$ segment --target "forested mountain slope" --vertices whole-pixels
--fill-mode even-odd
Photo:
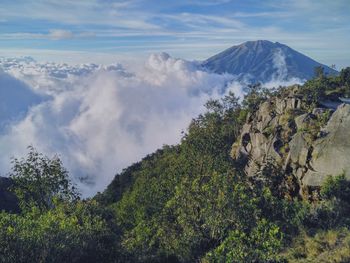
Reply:
[[[241,105],[231,93],[221,101],[209,101],[207,105],[208,111],[192,122],[180,145],[172,147],[166,147],[116,176],[115,180],[99,198],[115,207],[117,217],[123,232],[124,247],[134,256],[136,261],[156,261],[169,260],[191,262],[200,259],[204,262],[265,262],[273,260],[298,262],[316,256],[306,249],[298,255],[293,254],[294,249],[300,249],[297,243],[293,249],[288,248],[291,242],[312,242],[314,233],[321,231],[319,235],[331,235],[328,231],[333,231],[335,239],[343,240],[336,229],[348,226],[350,212],[348,203],[349,185],[348,156],[341,154],[350,150],[347,140],[350,110],[349,105],[341,104],[340,98],[350,93],[349,68],[336,77],[326,77],[321,70],[318,76],[302,86],[294,86],[271,91],[257,85],[253,86]],[[326,241],[316,249],[337,257],[349,260],[350,255],[346,252],[346,242],[328,249]],[[339,106],[337,110],[324,106],[326,101]],[[128,182],[125,187],[122,182]]]

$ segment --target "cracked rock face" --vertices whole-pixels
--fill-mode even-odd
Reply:
[[[308,158],[308,154],[310,150],[310,146],[308,143],[306,137],[305,139],[306,134],[300,132],[295,134],[289,144],[290,146],[290,154],[291,162],[298,164],[300,165],[298,166],[306,166],[307,164]]]
[[[347,178],[350,179],[350,105],[341,104],[337,109],[332,116],[323,130],[325,136],[314,141],[313,146],[313,150],[311,159],[309,163],[312,168],[308,170],[303,179],[306,185],[320,185],[328,175],[338,175],[344,173]]]
[[[341,104],[335,111],[325,108],[315,108],[309,113],[303,105],[303,101],[296,96],[291,95],[286,98],[273,98],[261,104],[258,110],[248,118],[246,124],[243,126],[240,140],[235,143],[232,148],[232,157],[242,163],[248,176],[254,176],[265,163],[272,161],[283,169],[288,176],[291,175],[295,177],[301,189],[304,186],[320,186],[328,176],[336,176],[342,173],[350,180],[350,105]]]
[[[301,101],[296,97],[279,99],[277,98],[262,103],[257,111],[253,115],[249,117],[247,122],[242,129],[240,141],[235,144],[232,149],[232,157],[246,164],[245,170],[248,176],[253,176],[258,171],[259,167],[263,166],[266,161],[271,159],[280,164],[283,163],[285,141],[289,137],[292,132],[294,124],[291,125],[289,118],[289,111],[300,109]]]

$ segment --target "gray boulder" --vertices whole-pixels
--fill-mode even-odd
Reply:
[[[317,140],[313,144],[312,158],[310,162],[311,169],[309,169],[305,175],[303,180],[306,185],[318,186],[325,180],[327,176],[331,175],[335,176],[344,173],[349,180],[350,178],[350,105],[341,104],[331,117],[323,131],[325,136]]]

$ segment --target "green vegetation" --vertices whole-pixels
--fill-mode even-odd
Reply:
[[[96,201],[90,200],[79,201],[79,195],[69,179],[67,171],[62,167],[62,163],[57,157],[50,159],[38,153],[34,148],[30,147],[27,158],[20,160],[14,159],[12,171],[10,176],[13,180],[12,191],[16,194],[20,209],[19,213],[13,214],[0,212],[0,262],[118,262],[121,258],[118,252],[118,231],[115,227],[113,212],[108,208],[100,206]]]
[[[282,254],[284,258],[290,262],[350,262],[350,186],[350,182],[345,179],[344,175],[340,175],[335,177],[329,177],[324,183],[320,190],[322,200],[317,203],[310,206],[309,212],[306,218],[305,223],[298,236],[294,240],[292,246],[285,250]]]
[[[231,146],[240,137],[240,131],[247,117],[269,96],[278,95],[278,91],[269,92],[258,86],[252,86],[241,105],[232,93],[220,100],[210,100],[206,105],[208,111],[192,121],[180,144],[175,146],[165,146],[117,175],[105,191],[88,200],[81,200],[59,158],[49,159],[30,148],[26,159],[14,160],[11,176],[13,182],[11,190],[16,195],[20,210],[0,213],[0,262],[223,262],[348,262],[350,258],[349,252],[350,242],[350,184],[343,175],[329,178],[317,193],[319,197],[311,202],[303,198],[287,184],[292,178],[288,178],[278,166],[272,163],[263,168],[254,178],[249,178],[242,172],[243,168],[230,157]],[[305,99],[316,102],[318,98],[333,94],[330,88],[345,90],[350,88],[349,68],[336,77],[326,77],[321,71],[316,79],[307,82],[300,90]]]
[[[339,97],[350,97],[350,67],[341,70],[339,76],[326,76],[322,69],[315,69],[315,78],[308,81],[303,85],[301,92],[308,103],[305,105],[309,105],[309,109],[316,107],[320,101],[325,100],[335,100]]]
[[[37,152],[33,147],[29,147],[29,152],[27,158],[22,160],[14,159],[13,162],[13,168],[10,177],[14,182],[13,190],[19,201],[20,206],[23,211],[36,207],[43,211],[53,208],[55,204],[55,199],[59,199],[61,201],[75,201],[79,196],[74,187],[69,180],[67,171],[63,167],[59,158],[57,157],[50,159]]]
[[[288,262],[295,263],[318,262],[323,263],[330,262],[339,263],[350,262],[350,232],[348,228],[339,228],[341,229],[336,229],[321,231],[318,232],[314,235],[310,235],[303,233],[298,236],[293,243],[292,247],[288,249],[284,255],[284,257]]]
[[[117,250],[118,246],[116,242],[116,234],[112,229],[104,216],[105,211],[98,206],[96,202],[88,201],[86,202],[78,202],[74,204],[57,203],[55,208],[47,212],[43,212],[35,207],[25,213],[17,214],[12,214],[0,213],[0,262],[117,262],[119,258]]]

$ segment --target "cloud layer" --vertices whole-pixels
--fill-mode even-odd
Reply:
[[[39,64],[29,58],[19,59],[2,59],[1,64],[4,70],[22,81],[17,81],[20,85],[30,86],[33,94],[39,94],[46,99],[33,105],[23,118],[12,123],[0,138],[0,166],[4,172],[9,170],[10,156],[23,156],[28,145],[32,145],[46,154],[51,155],[58,152],[71,173],[76,183],[78,183],[85,194],[93,193],[97,190],[101,190],[108,184],[115,173],[165,144],[173,144],[179,142],[181,130],[185,129],[192,117],[201,112],[203,103],[210,97],[224,91],[226,85],[233,77],[228,75],[217,75],[199,70],[195,63],[173,58],[164,53],[150,56],[143,66],[136,72],[124,69],[122,65],[99,66],[92,64],[73,67],[63,64]],[[84,178],[84,183],[80,183],[79,178]],[[1,75],[0,82],[5,84]]]
[[[38,100],[21,103],[25,108],[25,113],[18,118],[3,117],[10,124],[0,134],[0,167],[3,176],[10,168],[10,156],[19,157],[25,155],[27,145],[32,145],[47,155],[59,154],[74,180],[79,186],[85,196],[101,191],[119,171],[165,144],[177,144],[181,137],[181,131],[185,130],[191,119],[203,111],[203,104],[211,97],[217,97],[232,89],[239,96],[243,96],[242,85],[234,81],[235,77],[231,75],[219,75],[204,71],[196,63],[174,58],[165,53],[151,55],[143,64],[128,69],[119,64],[104,66],[92,64],[73,66],[52,63],[40,64],[29,58],[15,59],[0,59],[0,65],[6,73],[0,73],[1,90],[8,84],[3,81],[8,78],[19,87],[23,87]],[[283,61],[279,61],[279,66],[283,66]],[[277,82],[269,85],[281,85]]]

